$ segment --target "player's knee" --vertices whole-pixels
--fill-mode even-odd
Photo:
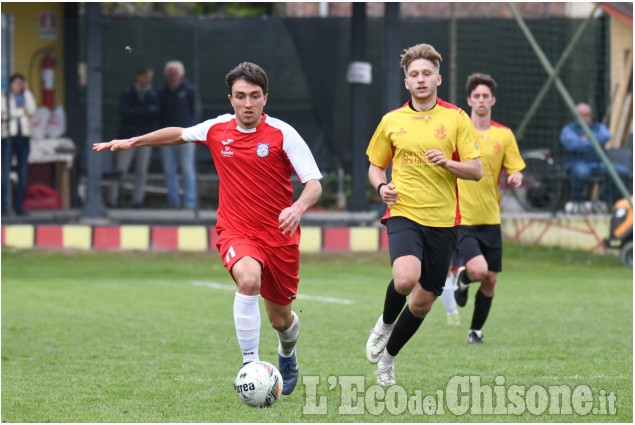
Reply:
[[[281,332],[283,332],[288,329],[291,324],[293,319],[289,320],[290,319],[281,315],[274,315],[276,316],[271,316],[269,317],[270,323],[272,327],[273,328]]]
[[[468,271],[468,275],[471,281],[476,282],[482,282],[488,278],[488,270],[485,268],[476,267],[476,268],[471,269]]]
[[[419,276],[405,274],[395,278],[394,281],[395,290],[400,294],[405,295],[409,295],[412,291],[414,287],[418,282]]]
[[[497,281],[497,274],[491,272],[487,274],[486,278],[481,281],[481,287],[485,289],[487,291],[493,293],[495,285],[496,285]]]
[[[422,304],[416,303],[412,303],[408,306],[412,314],[416,317],[421,319],[425,318],[430,311],[432,306],[433,305],[428,303]]]
[[[237,282],[238,292],[245,295],[258,295],[260,292],[260,280],[258,276],[252,275],[247,275],[240,278]]]

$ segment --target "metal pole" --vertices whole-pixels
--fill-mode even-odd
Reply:
[[[352,83],[351,88],[352,122],[353,166],[352,181],[352,209],[358,211],[363,210],[367,208],[366,192],[368,183],[367,171],[368,165],[365,154],[365,149],[368,142],[367,135],[368,90],[365,84]],[[353,13],[351,31],[351,61],[366,61],[366,3],[353,3]]]
[[[384,71],[385,79],[384,83],[383,110],[384,113],[401,106],[401,87],[402,81],[400,78],[402,75],[399,66],[400,58],[401,35],[399,18],[400,12],[400,4],[397,2],[387,2],[385,5],[385,22],[386,52],[384,58]]]
[[[547,93],[560,74],[564,65],[573,51],[587,26],[591,22],[596,10],[600,4],[596,4],[589,16],[577,29],[573,37],[563,52],[554,70],[554,73],[549,76],[536,97],[515,133],[517,139],[521,139],[529,123],[541,105]]]
[[[449,73],[450,80],[449,93],[449,103],[456,105],[458,101],[457,94],[457,29],[455,11],[455,2],[450,2],[450,32],[449,36],[450,50]]]
[[[87,129],[85,147],[86,151],[87,189],[87,200],[82,211],[82,218],[102,218],[107,216],[102,200],[101,185],[102,163],[102,156],[92,150],[93,143],[102,141],[102,45],[101,4],[88,2],[86,6],[86,18],[87,74]]]
[[[7,83],[5,95],[5,99],[7,100],[7,108],[6,112],[7,116],[7,125],[9,129],[5,143],[7,143],[7,153],[9,157],[9,170],[3,170],[8,176],[10,173],[12,154],[12,140],[10,132],[10,119],[11,121],[10,100],[11,90],[8,76],[12,75],[13,71],[12,66],[14,37],[13,36],[13,14],[2,14],[3,24],[6,23],[7,33],[2,35],[7,36],[2,40],[3,44],[3,51],[6,52],[7,73],[8,75],[3,77],[7,79]],[[7,177],[8,184],[5,189],[8,190],[9,194],[8,198],[9,204],[8,206],[4,206],[11,215],[13,214],[12,204],[13,205],[11,182],[9,177]]]
[[[630,198],[630,194],[597,140],[586,123],[578,113],[576,109],[575,104],[566,88],[559,78],[555,75],[556,87],[563,100],[573,115],[575,119],[589,139],[594,149],[607,168],[609,174],[621,193],[628,201],[632,208],[632,202]],[[540,47],[522,18],[512,3],[507,3],[519,26],[529,42],[539,60],[549,75],[554,77],[554,70],[545,54]]]
[[[64,65],[65,69],[64,76],[66,119],[67,136],[77,145],[82,138],[81,134],[78,130],[77,126],[71,123],[78,123],[80,119],[78,74],[77,65],[79,62],[79,3],[64,3]],[[78,166],[74,165],[71,169],[71,206],[74,207],[79,205],[77,189]]]
[[[194,17],[193,52],[193,83],[196,95],[195,98],[196,99],[195,110],[198,110],[199,114],[195,114],[197,122],[203,119],[202,101],[199,93],[200,81],[199,58],[200,49],[199,48],[199,17]],[[196,199],[194,213],[195,220],[200,220],[200,198],[199,193],[200,193],[198,181],[196,187]],[[196,152],[195,150],[194,160],[192,165],[195,169],[195,178],[198,179],[197,160]]]

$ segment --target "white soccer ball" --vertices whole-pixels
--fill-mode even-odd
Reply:
[[[278,399],[282,391],[283,381],[280,373],[276,367],[267,362],[258,361],[249,363],[240,369],[234,383],[234,388],[240,399],[249,406],[259,408],[268,407],[274,404]]]

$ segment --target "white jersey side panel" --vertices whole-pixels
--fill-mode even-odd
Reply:
[[[303,184],[312,179],[320,179],[323,177],[307,144],[293,127],[286,123],[278,119],[267,116],[266,123],[275,128],[279,129],[283,134],[283,149],[287,155],[296,173]]]
[[[220,123],[227,122],[234,118],[234,114],[224,114],[212,119],[207,120],[201,123],[191,127],[183,129],[182,135],[182,139],[188,142],[202,142],[206,140],[210,128],[214,125]]]

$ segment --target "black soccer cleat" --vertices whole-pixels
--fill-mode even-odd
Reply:
[[[469,330],[468,333],[468,342],[471,344],[483,344],[484,342],[482,331],[478,330]]]
[[[463,307],[467,304],[469,284],[464,284],[462,281],[463,274],[467,272],[465,267],[460,267],[457,271],[454,280],[454,297],[456,302],[458,306]]]

